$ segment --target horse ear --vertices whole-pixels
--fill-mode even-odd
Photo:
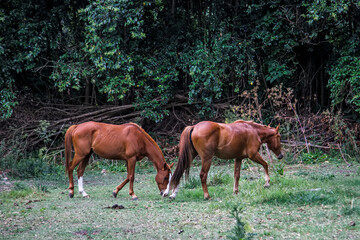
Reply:
[[[165,162],[163,170],[167,169],[167,168],[171,169],[174,164],[173,162],[171,165],[169,165],[166,163]]]
[[[278,124],[278,126],[276,128],[276,132],[280,131],[279,130],[280,124]]]

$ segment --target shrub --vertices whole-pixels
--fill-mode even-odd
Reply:
[[[303,163],[308,164],[312,164],[324,162],[329,160],[330,159],[328,155],[323,153],[320,151],[314,151],[316,152],[303,153],[302,155],[302,159]]]
[[[0,169],[5,169],[9,171],[9,175],[16,178],[30,178],[49,177],[54,178],[64,174],[64,167],[53,162],[48,160],[48,158],[43,156],[43,151],[41,150],[33,152],[29,154],[25,154],[20,152],[15,145],[15,150],[8,154],[4,156],[0,162]],[[4,148],[1,148],[5,145],[0,145],[0,155],[4,153]]]

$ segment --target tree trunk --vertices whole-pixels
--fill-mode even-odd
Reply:
[[[85,101],[84,101],[87,106],[90,102],[90,98],[91,84],[89,80],[89,78],[86,78],[85,94]]]

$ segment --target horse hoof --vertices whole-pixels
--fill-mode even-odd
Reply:
[[[138,197],[134,197],[134,198],[131,199],[135,201],[138,200]]]
[[[86,198],[90,198],[90,196],[88,195],[86,195],[82,197]]]
[[[174,200],[175,198],[176,197],[169,196],[170,201],[171,200]]]
[[[264,188],[270,188],[270,184],[266,184],[265,183]]]
[[[73,193],[69,193],[69,197],[72,198],[73,198],[74,194]]]
[[[116,198],[117,198],[117,193],[113,192],[112,193],[113,197]]]

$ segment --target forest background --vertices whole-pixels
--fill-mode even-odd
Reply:
[[[94,0],[90,1],[52,0],[3,0],[0,4],[0,105],[1,169],[17,169],[23,165],[23,170],[16,171],[20,175],[32,169],[31,175],[40,174],[35,166],[31,167],[22,159],[63,163],[63,135],[69,125],[92,120],[118,124],[130,121],[138,123],[155,138],[170,161],[176,160],[178,137],[184,127],[203,120],[229,122],[239,119],[251,120],[275,126],[280,122],[283,143],[288,149],[286,162],[300,161],[305,162],[329,161],[332,152],[342,161],[359,161],[360,101],[360,1],[331,0],[261,1],[230,1],[160,0],[150,1]],[[16,162],[23,162],[15,167]]]

